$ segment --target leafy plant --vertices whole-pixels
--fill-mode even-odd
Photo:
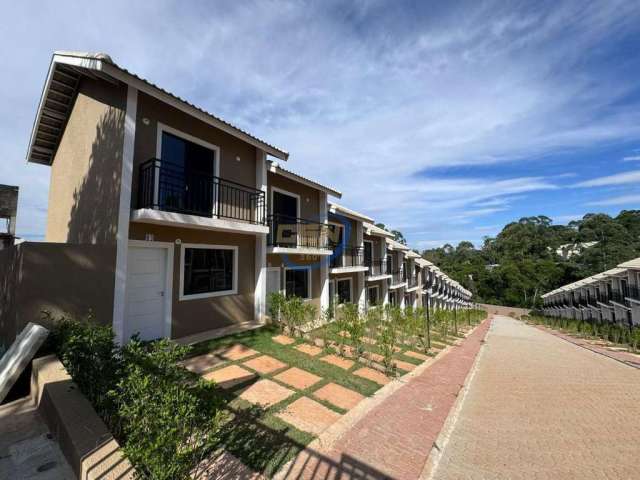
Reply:
[[[284,325],[282,322],[281,315],[283,306],[286,302],[286,297],[283,293],[279,292],[271,292],[268,297],[269,311],[272,321],[277,322],[282,328]]]
[[[356,357],[360,356],[364,351],[362,339],[365,333],[366,323],[360,315],[357,304],[347,303],[341,306],[341,315],[343,316],[345,329],[349,334],[350,341],[355,350]]]

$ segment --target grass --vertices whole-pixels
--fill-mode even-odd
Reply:
[[[241,364],[264,353],[284,363],[287,367],[268,374],[257,373],[259,379],[268,379],[294,391],[293,395],[278,403],[267,408],[262,408],[251,404],[238,396],[248,384],[239,385],[229,390],[217,389],[218,393],[227,400],[227,418],[221,430],[218,447],[234,455],[249,467],[270,477],[314,439],[314,435],[299,430],[278,418],[276,414],[303,396],[311,398],[328,408],[343,415],[346,411],[326,401],[314,397],[313,393],[330,382],[335,383],[366,396],[371,396],[382,386],[353,374],[355,370],[368,364],[354,360],[354,365],[346,370],[320,360],[331,348],[314,357],[294,349],[305,341],[298,338],[292,345],[281,345],[271,339],[281,332],[274,326],[266,326],[261,328],[199,343],[193,346],[189,356],[196,356],[236,344],[241,344],[258,352],[254,356],[235,361],[228,361],[216,366],[213,370],[235,364]],[[280,382],[275,376],[290,367],[296,367],[321,377],[320,381],[306,389],[300,390]],[[432,348],[428,354],[433,355],[455,341],[454,335],[444,339],[435,331],[431,334]],[[334,324],[330,324],[311,333],[313,338],[324,338],[337,343],[340,339]],[[403,345],[393,358],[419,366],[421,360],[405,355],[409,350],[425,353],[416,345]],[[366,351],[380,353],[379,346],[366,343]],[[365,336],[376,338],[374,325],[369,325]],[[350,341],[346,339],[344,344],[349,345]]]

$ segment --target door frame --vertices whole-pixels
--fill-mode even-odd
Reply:
[[[270,271],[277,271],[279,275],[279,281],[278,292],[283,293],[284,287],[283,289],[283,285],[282,278],[283,278],[282,271],[281,267],[266,267],[267,274]]]
[[[166,251],[164,308],[163,330],[165,338],[171,339],[172,315],[173,291],[174,257],[174,244],[169,242],[163,242],[136,240],[129,239],[128,247],[145,248],[164,248]],[[125,313],[127,300],[125,295]],[[125,291],[126,293],[126,284]]]

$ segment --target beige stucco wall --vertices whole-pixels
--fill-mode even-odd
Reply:
[[[158,122],[216,146],[220,149],[220,161],[219,174],[222,178],[254,188],[256,184],[256,148],[241,140],[191,116],[144,93],[140,93],[138,99],[132,192],[132,207],[137,207],[138,176],[139,165],[150,159],[157,157]]]
[[[311,269],[311,284],[312,298],[308,301],[316,306],[318,315],[320,315],[320,299],[322,287],[321,277],[320,262],[321,257],[308,255],[291,255],[267,254],[267,267],[281,267],[281,278],[282,286],[283,290],[285,278],[284,268],[291,268],[309,266]]]
[[[126,104],[126,88],[99,81],[82,78],[78,94],[51,168],[46,238],[50,242],[59,242],[101,244],[114,244],[117,230],[122,162],[124,119]]]
[[[181,338],[187,336],[254,320],[255,264],[255,236],[153,225],[149,224],[134,223],[130,225],[130,239],[144,240],[147,233],[153,235],[154,241],[174,243],[173,295],[172,308],[172,338]],[[174,242],[178,239],[183,243],[238,246],[238,294],[198,299],[179,300],[180,276],[180,259],[181,247]]]
[[[300,217],[312,221],[320,222],[320,191],[311,187],[274,173],[268,171],[267,180],[268,190],[267,201],[269,204],[269,212],[271,212],[271,194],[273,187],[275,187],[300,196]]]
[[[107,245],[80,245],[56,243],[36,243],[26,242],[2,252],[0,260],[1,272],[3,276],[3,295],[12,300],[0,308],[0,335],[4,341],[12,341],[16,334],[30,321],[47,325],[43,320],[42,311],[48,311],[55,317],[66,316],[83,320],[91,310],[96,322],[110,326],[113,313],[113,296],[115,253],[115,246]]]

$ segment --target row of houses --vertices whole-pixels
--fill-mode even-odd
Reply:
[[[544,313],[548,316],[589,321],[612,323],[627,327],[640,325],[640,257],[621,264],[614,268],[559,288],[543,295]]]
[[[288,153],[157,86],[116,64],[108,55],[71,52],[54,53],[35,119],[27,161],[50,166],[51,171],[46,242],[101,247],[99,276],[111,271],[114,292],[95,292],[111,299],[110,321],[119,341],[139,332],[142,338],[168,337],[193,341],[263,324],[267,319],[269,293],[276,292],[299,296],[315,305],[319,313],[340,303],[354,302],[362,309],[385,305],[455,308],[468,306],[472,294],[375,223],[374,219],[336,203],[342,196],[341,191],[298,174],[283,165],[290,159]]]

